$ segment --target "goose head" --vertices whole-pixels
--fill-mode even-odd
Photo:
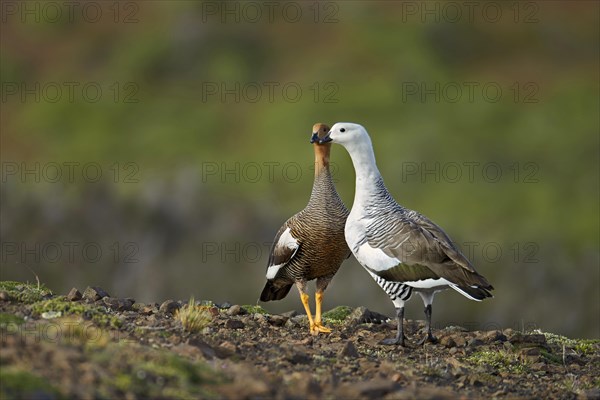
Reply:
[[[321,142],[327,135],[330,129],[331,128],[327,125],[322,123],[317,123],[313,125],[312,132],[312,136],[310,142],[311,143],[321,144],[325,144],[325,142]]]
[[[347,148],[359,145],[370,144],[370,139],[368,134],[364,127],[358,124],[342,122],[335,123],[328,133],[319,143],[327,143],[331,142],[340,144]]]

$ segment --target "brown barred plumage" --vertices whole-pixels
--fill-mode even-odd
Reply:
[[[344,236],[344,228],[349,212],[341,200],[335,188],[329,167],[330,144],[318,144],[318,139],[325,137],[329,130],[326,124],[314,124],[313,129],[313,146],[315,154],[315,177],[310,200],[304,209],[287,220],[277,233],[271,250],[267,271],[268,279],[260,297],[261,301],[279,300],[285,297],[293,284],[296,284],[311,324],[311,334],[330,331],[321,325],[321,304],[324,291],[344,260],[351,255]],[[313,321],[308,302],[308,296],[305,291],[306,281],[317,279],[316,304],[316,313]]]

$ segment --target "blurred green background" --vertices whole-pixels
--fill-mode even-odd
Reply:
[[[192,296],[217,302],[255,303],[262,288],[270,243],[284,220],[305,206],[311,191],[313,154],[309,141],[312,123],[347,121],[363,124],[371,134],[379,166],[388,187],[400,204],[418,210],[442,226],[496,288],[494,300],[474,303],[455,293],[443,292],[433,306],[436,327],[457,323],[474,329],[535,328],[581,337],[600,337],[599,182],[599,3],[590,1],[514,2],[306,2],[260,3],[171,1],[133,2],[82,2],[70,9],[61,2],[7,2],[2,2],[1,63],[1,279],[36,281],[33,273],[57,293],[98,284],[115,296],[132,297],[144,302]],[[392,303],[354,259],[347,260],[325,295],[325,307],[362,305],[392,315]],[[344,148],[333,146],[332,159],[338,191],[349,208],[353,201],[354,171]],[[285,300],[263,305],[272,312],[302,309],[295,288]],[[406,317],[423,319],[421,299],[411,300]]]

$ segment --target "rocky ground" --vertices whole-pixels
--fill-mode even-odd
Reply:
[[[423,335],[423,322],[409,320],[406,325],[408,347],[382,346],[379,341],[395,334],[395,324],[382,315],[363,308],[338,307],[325,315],[325,324],[332,328],[332,334],[313,337],[308,334],[306,317],[293,312],[282,315],[270,315],[259,307],[201,302],[201,307],[187,307],[185,302],[169,300],[160,304],[140,304],[131,299],[114,298],[100,288],[86,288],[82,293],[75,289],[65,295],[55,295],[42,286],[13,282],[0,282],[0,360],[1,398],[132,398],[276,398],[280,399],[363,398],[403,399],[424,398],[600,398],[600,340],[575,340],[543,332],[491,331],[468,331],[460,327],[449,327],[434,332],[440,342],[419,347],[416,343]],[[202,318],[195,320],[196,327],[182,321],[185,308],[202,311]]]

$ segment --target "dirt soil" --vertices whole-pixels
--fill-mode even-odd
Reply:
[[[346,399],[561,398],[600,398],[600,340],[577,340],[542,332],[492,331],[470,331],[456,326],[434,331],[439,343],[421,346],[416,343],[424,334],[424,322],[407,320],[407,347],[379,345],[382,339],[395,335],[395,323],[385,316],[362,308],[337,307],[326,314],[324,322],[333,332],[314,337],[309,334],[306,317],[292,312],[281,315],[269,315],[261,307],[200,302],[202,312],[210,318],[192,332],[184,329],[179,311],[187,302],[170,300],[157,304],[140,304],[131,299],[113,298],[100,288],[88,288],[82,293],[74,289],[67,295],[54,295],[46,287],[15,282],[0,282],[0,395],[2,399],[118,398],[301,399],[341,398]]]

